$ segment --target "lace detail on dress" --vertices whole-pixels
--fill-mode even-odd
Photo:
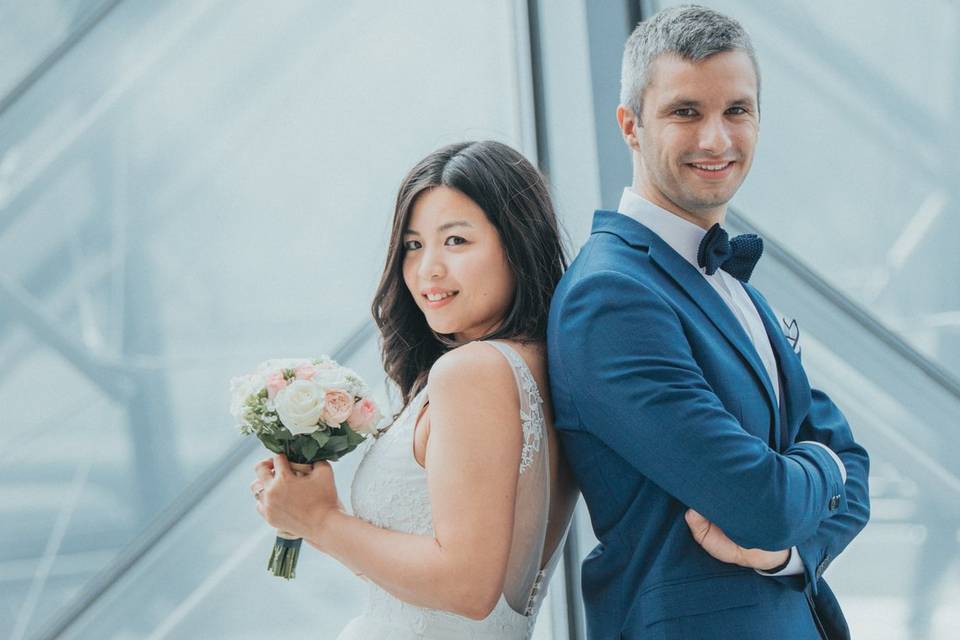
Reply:
[[[434,535],[426,471],[416,461],[412,452],[415,421],[426,399],[425,389],[415,396],[390,428],[369,444],[352,482],[351,505],[356,516],[379,527],[420,535]],[[364,614],[350,623],[339,636],[339,640],[367,640],[372,637],[390,640],[528,640],[532,635],[537,614],[552,567],[551,562],[546,569],[538,573],[531,593],[523,592],[520,607],[515,611],[503,593],[489,616],[481,621],[473,620],[448,612],[411,605],[393,596],[372,582],[369,586],[369,596]],[[537,464],[542,453],[545,424],[541,397],[534,378],[522,358],[509,347],[492,342],[508,359],[518,381],[523,437],[520,471],[541,471]],[[530,561],[539,565],[540,552],[532,550]],[[528,473],[523,480],[528,481],[535,477]],[[537,499],[538,504],[549,496]]]
[[[540,451],[542,438],[545,430],[545,421],[542,405],[543,401],[532,373],[526,363],[520,355],[510,347],[494,341],[487,342],[497,348],[509,361],[519,383],[520,399],[520,411],[524,442],[521,452],[520,473],[524,473],[532,463],[536,454]]]

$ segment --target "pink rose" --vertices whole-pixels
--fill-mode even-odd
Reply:
[[[324,404],[323,421],[328,425],[332,427],[338,427],[350,417],[354,407],[354,402],[352,397],[344,391],[336,389],[331,389],[326,391],[324,398]]]
[[[374,434],[377,425],[382,417],[375,403],[371,399],[367,398],[355,404],[351,413],[347,421],[350,428],[359,433]]]
[[[282,372],[277,371],[268,375],[266,379],[266,386],[268,393],[268,398],[273,400],[278,392],[287,386],[287,383],[283,376]]]
[[[312,379],[315,375],[317,371],[314,365],[306,364],[296,367],[294,371],[296,379],[301,380],[308,380]]]

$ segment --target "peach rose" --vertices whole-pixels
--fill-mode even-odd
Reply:
[[[382,418],[377,406],[371,399],[367,398],[355,404],[351,413],[347,421],[350,428],[359,433],[363,433],[371,435],[375,434],[377,426]]]
[[[331,389],[326,391],[324,398],[324,404],[323,421],[328,425],[332,427],[338,427],[350,417],[354,407],[354,402],[352,397],[344,391],[337,389]]]
[[[283,376],[282,372],[278,371],[267,376],[265,383],[268,393],[268,397],[271,401],[275,398],[278,392],[287,386],[287,382]]]
[[[310,380],[316,375],[317,371],[313,365],[306,364],[294,368],[295,378],[299,380]]]

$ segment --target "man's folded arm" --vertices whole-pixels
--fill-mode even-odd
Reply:
[[[844,487],[847,506],[846,512],[836,514],[823,521],[812,536],[798,545],[799,555],[803,564],[806,583],[812,583],[815,593],[817,581],[829,564],[838,557],[866,525],[870,514],[868,477],[869,473],[869,458],[865,449],[855,441],[848,423],[840,410],[824,392],[814,389],[811,395],[810,409],[798,432],[798,440],[816,441],[830,448],[843,462],[847,475]]]
[[[630,276],[611,271],[593,273],[574,284],[562,300],[557,319],[559,371],[575,394],[575,406],[584,429],[596,436],[643,474],[682,503],[697,510],[743,547],[781,550],[811,539],[823,521],[846,510],[841,471],[826,448],[810,443],[797,443],[781,454],[772,451],[764,440],[748,434],[715,396],[694,359],[678,315],[663,298]]]

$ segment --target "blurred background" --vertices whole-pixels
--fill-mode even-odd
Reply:
[[[329,639],[360,610],[365,587],[347,570],[317,552],[305,551],[295,583],[283,583],[263,571],[273,534],[258,518],[247,488],[260,448],[239,436],[228,414],[228,380],[269,357],[329,354],[362,373],[383,402],[396,402],[385,384],[369,308],[383,262],[395,192],[406,170],[430,150],[455,140],[493,138],[518,147],[547,173],[574,252],[585,241],[594,208],[615,208],[631,168],[615,122],[622,45],[635,23],[670,2],[555,0],[280,1],[194,0],[0,0],[0,525],[0,637],[20,639],[259,638],[288,634]],[[871,455],[872,523],[826,573],[857,638],[947,640],[960,635],[960,362],[960,168],[960,7],[955,1],[702,1],[741,20],[754,37],[763,76],[761,139],[753,171],[735,201],[730,227],[763,233],[769,247],[753,278],[781,314],[798,320],[808,375],[838,402]],[[595,542],[581,508],[536,630],[536,639],[583,639],[577,564]],[[351,456],[334,467],[343,500],[360,456]]]

